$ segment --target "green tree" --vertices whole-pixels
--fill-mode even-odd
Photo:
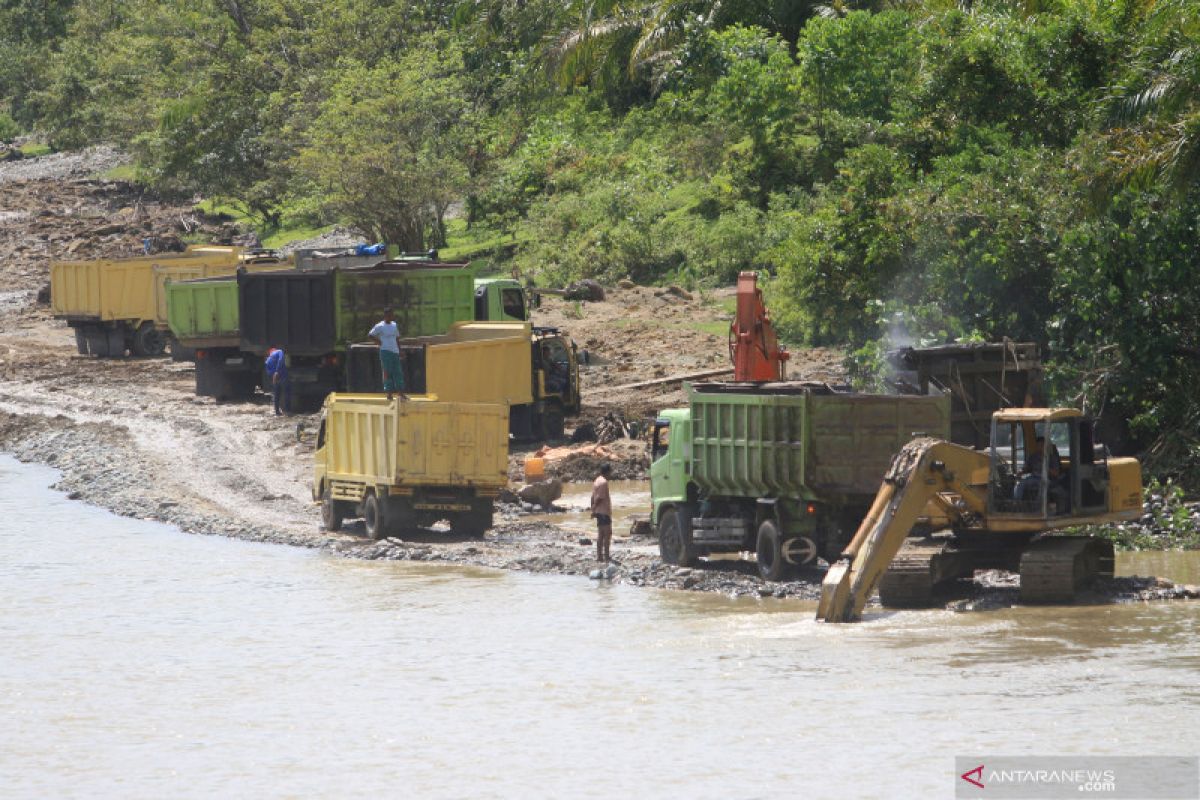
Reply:
[[[66,36],[74,0],[4,0],[0,5],[0,105],[7,104],[14,118],[30,127],[37,121],[36,112],[28,107],[29,96],[41,88],[45,73],[44,65]]]
[[[1141,41],[1127,75],[1118,88],[1113,109],[1114,127],[1109,134],[1115,153],[1115,170],[1119,179],[1145,186],[1159,178],[1164,179],[1176,192],[1187,192],[1200,178],[1200,8],[1186,0],[1162,0],[1155,4],[1145,20]]]
[[[330,214],[353,222],[371,235],[410,250],[424,250],[428,242],[443,241],[445,211],[469,190],[467,161],[475,115],[463,83],[461,51],[444,36],[434,35],[413,43],[409,50],[396,58],[371,65],[346,60],[338,66],[332,88],[308,130],[307,139],[293,163],[299,174],[311,182]]]

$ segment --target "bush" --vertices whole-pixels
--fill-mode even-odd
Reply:
[[[11,143],[15,138],[21,134],[21,130],[19,126],[7,112],[0,111],[0,142],[7,143]]]

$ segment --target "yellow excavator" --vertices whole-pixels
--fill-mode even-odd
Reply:
[[[893,460],[869,512],[823,582],[817,618],[829,622],[856,622],[877,586],[885,607],[926,606],[939,584],[972,576],[976,569],[1001,569],[1019,572],[1023,603],[1066,602],[1095,578],[1113,576],[1114,553],[1110,542],[1085,535],[1051,535],[1052,531],[1077,526],[1140,518],[1142,511],[1141,465],[1135,458],[1111,458],[1095,440],[1094,422],[1075,409],[1014,408],[993,413],[989,449],[977,450],[937,439],[919,438],[907,444]]]

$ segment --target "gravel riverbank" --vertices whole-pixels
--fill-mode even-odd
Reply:
[[[95,230],[104,220],[143,216],[148,206],[130,207],[127,186],[78,180],[78,172],[113,164],[114,155],[104,152],[85,163],[65,158],[43,163],[18,179],[11,171],[0,174],[15,190],[0,198],[6,258],[0,260],[7,293],[0,293],[0,449],[24,461],[50,465],[63,473],[58,487],[74,498],[129,517],[162,521],[188,532],[324,550],[344,558],[435,562],[594,578],[637,586],[741,596],[814,601],[823,572],[816,568],[786,582],[763,583],[746,560],[715,560],[687,570],[661,564],[653,537],[617,537],[614,565],[599,571],[590,536],[553,523],[554,515],[531,518],[514,507],[501,508],[496,525],[483,539],[457,539],[446,531],[427,531],[403,541],[372,542],[362,537],[360,522],[335,535],[323,531],[310,492],[313,417],[274,417],[264,394],[248,404],[219,404],[193,395],[193,366],[164,359],[97,359],[77,354],[71,330],[37,302],[36,292],[48,279],[49,260],[63,248],[79,257],[99,255],[93,244]],[[646,373],[647,358],[620,349],[629,343],[601,336],[621,314],[648,317],[647,325],[664,314],[662,299],[637,286],[570,317],[552,303],[539,311],[538,323],[559,323],[595,352],[585,375],[586,414],[610,409],[604,388],[708,365],[714,336],[683,324],[684,316],[698,313],[689,304],[668,309],[681,319],[670,331],[679,357]],[[1104,601],[1187,597],[1187,589],[1140,578],[1101,587],[1093,599]],[[1007,603],[1014,596],[1009,577],[982,577],[951,602],[966,610]],[[42,215],[33,205],[38,197],[54,198],[64,240],[42,239]],[[632,478],[643,476],[647,462],[642,442],[625,440],[617,446]],[[677,387],[629,405],[628,419],[640,420],[646,411],[679,401]],[[793,354],[793,361],[821,374],[837,361],[830,351]],[[115,238],[105,248],[129,248],[142,228],[129,223],[104,235]],[[567,480],[591,477],[592,463],[562,474]],[[149,220],[177,216],[157,207]],[[36,531],[36,509],[31,509],[31,527]]]

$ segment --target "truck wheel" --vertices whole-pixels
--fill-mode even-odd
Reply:
[[[697,558],[692,539],[691,515],[678,509],[668,509],[661,514],[658,527],[660,555],[664,563],[682,566],[693,566]]]
[[[90,352],[88,344],[88,338],[84,331],[84,329],[80,327],[76,327],[74,330],[76,345],[78,353],[82,355],[86,355]]]
[[[557,440],[563,438],[565,429],[565,416],[562,408],[556,403],[549,403],[542,415],[542,430],[543,438],[547,440]]]
[[[172,336],[169,340],[169,348],[173,362],[194,362],[196,359],[196,349],[182,345]]]
[[[787,569],[787,563],[781,551],[781,536],[777,523],[773,520],[767,519],[760,524],[757,535],[757,544],[756,551],[758,570],[761,577],[768,581],[777,581],[783,578]]]
[[[373,491],[365,497],[363,505],[363,517],[367,535],[373,540],[380,540],[386,537],[388,533],[384,504]]]
[[[493,526],[493,517],[490,510],[486,512],[469,512],[458,517],[451,522],[452,530],[460,534],[474,538],[483,538],[486,531]]]
[[[331,532],[335,532],[341,529],[344,517],[341,506],[332,497],[331,488],[327,486],[322,494],[321,505],[321,516],[324,529]]]
[[[143,356],[160,356],[165,352],[167,345],[167,337],[161,332],[156,329],[153,322],[147,320],[133,334],[131,349],[134,355]]]

